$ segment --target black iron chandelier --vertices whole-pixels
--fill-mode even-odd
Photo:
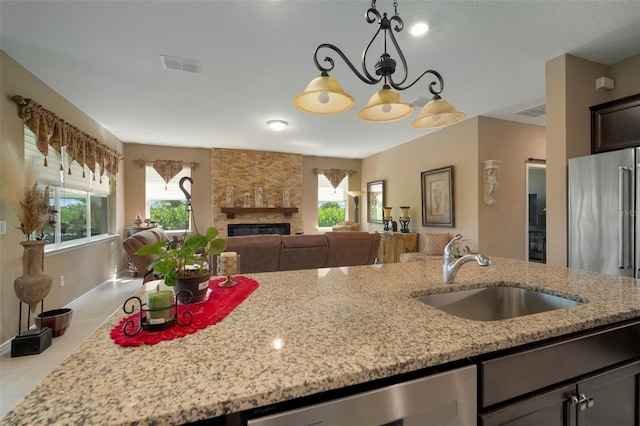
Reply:
[[[427,87],[434,98],[424,106],[417,119],[412,122],[413,126],[419,128],[434,128],[451,124],[463,119],[465,114],[458,111],[440,96],[443,89],[443,78],[436,70],[426,70],[411,83],[405,85],[408,75],[407,63],[403,53],[395,38],[393,31],[399,32],[403,30],[404,24],[397,11],[398,1],[393,1],[394,14],[390,19],[386,12],[381,15],[376,8],[376,0],[372,0],[371,7],[365,12],[365,18],[368,24],[376,22],[380,26],[364,50],[362,56],[361,73],[337,46],[327,43],[319,44],[314,53],[314,63],[322,74],[310,82],[305,91],[294,98],[294,105],[303,112],[325,115],[342,113],[352,108],[355,104],[354,98],[343,90],[339,82],[328,75],[334,69],[334,60],[327,55],[324,59],[325,66],[319,62],[318,56],[321,49],[330,49],[339,55],[358,78],[365,83],[371,85],[383,83],[382,89],[374,94],[367,105],[357,114],[362,120],[373,122],[389,122],[404,118],[412,114],[415,108],[412,104],[405,102],[397,91],[405,90],[413,86],[424,76],[431,75],[432,80]],[[381,33],[384,41],[384,51],[375,65],[375,73],[367,69],[366,63],[370,48]],[[386,50],[389,40],[393,45],[402,64],[402,78],[397,81],[393,77],[396,70],[396,62]]]

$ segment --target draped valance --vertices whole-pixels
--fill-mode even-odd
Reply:
[[[183,166],[189,166],[194,170],[199,164],[195,162],[185,162],[177,160],[162,160],[148,161],[137,159],[132,161],[136,164],[142,166],[147,165],[151,165],[154,169],[162,178],[166,185],[175,176],[183,170]]]
[[[62,155],[62,147],[74,162],[79,163],[81,167],[87,166],[94,174],[99,167],[99,174],[101,178],[105,171],[114,176],[118,173],[119,161],[125,157],[113,149],[101,143],[95,138],[87,134],[60,118],[54,113],[45,109],[33,100],[16,95],[12,99],[18,106],[18,114],[25,124],[36,136],[36,145],[39,151],[46,157],[50,146]],[[45,166],[47,165],[45,157]]]
[[[343,179],[348,175],[356,173],[357,172],[353,170],[339,169],[320,169],[314,168],[313,171],[316,175],[323,174],[329,181],[335,190],[339,186]]]

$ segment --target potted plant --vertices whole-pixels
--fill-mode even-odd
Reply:
[[[217,228],[209,227],[204,234],[194,234],[186,237],[184,243],[176,245],[171,243],[161,242],[143,246],[135,254],[144,256],[149,255],[155,256],[155,260],[149,265],[148,269],[163,277],[165,284],[173,287],[176,294],[185,289],[190,290],[193,296],[190,303],[196,303],[205,300],[208,288],[208,284],[211,273],[207,260],[208,255],[214,255],[222,253],[226,247],[226,240],[218,237]],[[188,303],[189,297],[180,295],[178,301],[182,303]]]

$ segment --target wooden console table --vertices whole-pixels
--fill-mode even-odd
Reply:
[[[418,246],[418,233],[383,232],[381,233],[381,240],[378,252],[377,263],[398,263],[401,253],[417,252]]]
[[[231,207],[222,207],[221,212],[227,214],[227,219],[234,219],[236,214],[257,213],[283,213],[285,218],[290,218],[293,213],[298,213],[298,208],[296,207],[285,208],[281,207],[267,208],[253,208]]]

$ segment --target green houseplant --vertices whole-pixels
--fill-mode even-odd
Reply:
[[[207,260],[208,255],[216,255],[222,253],[226,247],[226,240],[218,237],[217,228],[209,227],[204,234],[194,234],[187,237],[182,245],[173,245],[172,243],[162,242],[143,246],[135,254],[144,256],[149,255],[155,256],[155,260],[149,265],[148,269],[163,277],[165,284],[173,287],[176,294],[185,289],[190,290],[193,295],[190,303],[196,303],[205,299],[208,286],[208,280],[211,274]],[[190,298],[181,295],[178,301],[184,303]]]

